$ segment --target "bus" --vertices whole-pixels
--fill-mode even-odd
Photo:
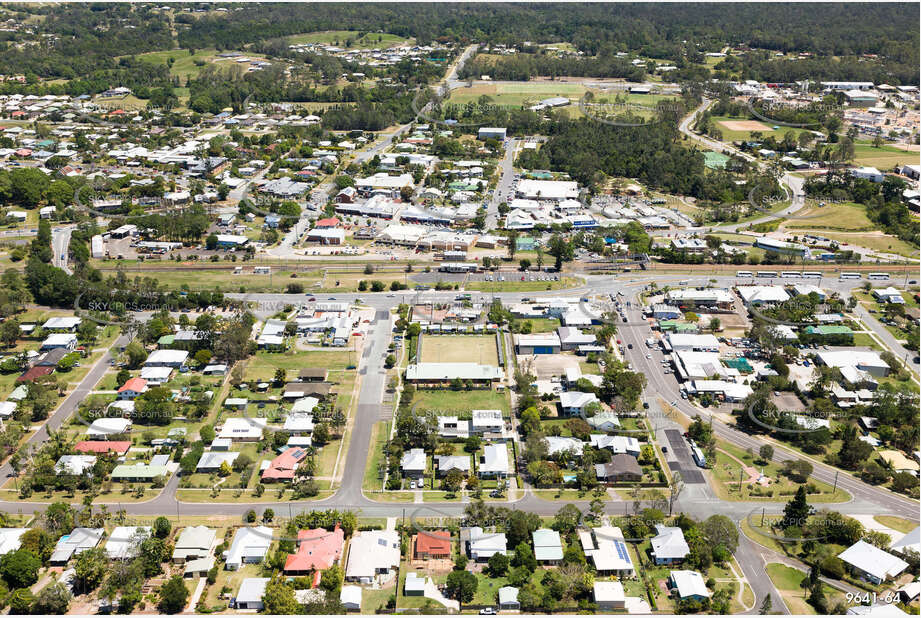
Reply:
[[[253,274],[262,275],[271,273],[271,267],[267,266],[255,266],[253,269]]]
[[[890,275],[887,273],[871,273],[867,276],[869,280],[879,280],[886,281],[890,280]]]
[[[801,278],[801,274],[799,272],[793,271],[782,271],[780,275],[781,278]]]
[[[772,278],[776,276],[776,272],[772,271],[758,271],[757,273],[757,277],[760,278]]]
[[[736,273],[736,277],[741,278],[752,278],[754,274],[750,271],[739,271]]]
[[[802,277],[805,278],[822,278],[822,273],[818,271],[807,271],[802,273]]]
[[[861,274],[856,272],[842,272],[839,276],[839,280],[853,280],[862,278]]]

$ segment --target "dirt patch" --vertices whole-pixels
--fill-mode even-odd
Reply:
[[[719,123],[729,130],[738,131],[771,131],[772,128],[758,121],[747,120],[745,121],[720,121]]]
[[[540,379],[548,379],[555,376],[564,376],[567,368],[579,366],[579,357],[557,354],[540,354],[538,355],[519,355],[517,358],[519,366],[525,366],[530,364],[530,371]]]

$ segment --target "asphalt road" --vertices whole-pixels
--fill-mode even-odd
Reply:
[[[360,389],[349,448],[345,456],[342,483],[334,496],[313,502],[247,503],[179,503],[174,495],[179,482],[175,474],[161,494],[148,501],[122,505],[131,515],[150,516],[174,512],[180,515],[212,515],[216,508],[223,514],[243,514],[251,508],[272,508],[293,513],[320,508],[358,509],[363,516],[376,517],[386,516],[429,517],[462,515],[465,503],[426,504],[373,502],[362,493],[361,485],[374,422],[390,416],[390,408],[381,404],[387,376],[383,364],[392,329],[389,310],[405,299],[405,295],[377,294],[337,294],[336,300],[359,300],[376,310],[357,368],[360,378]],[[646,401],[651,405],[648,411],[659,444],[668,444],[666,430],[681,430],[681,425],[663,411],[658,402],[658,396],[689,417],[704,413],[680,398],[676,377],[662,373],[660,352],[647,350],[643,342],[652,332],[635,304],[627,310],[628,323],[618,325],[618,337],[627,347],[626,358],[634,369],[647,375]],[[890,514],[917,519],[919,503],[864,482],[816,461],[812,477],[830,483],[835,482],[853,497],[848,503],[828,505],[847,514]],[[781,512],[784,503],[759,504],[718,500],[708,484],[688,482],[676,500],[674,509],[702,519],[719,512],[737,522],[764,509],[769,514]],[[676,283],[682,276],[643,272],[625,276],[589,276],[584,286],[552,293],[561,296],[623,292],[623,298],[635,300],[647,282]],[[763,549],[740,536],[740,550],[736,556],[758,599],[756,607],[771,593],[775,610],[784,606],[764,573]],[[60,426],[104,375],[110,356],[106,354],[47,422],[52,429]],[[757,450],[765,442],[711,418],[716,435],[737,446]],[[523,510],[552,516],[563,504],[542,500],[526,489],[522,498],[504,504]],[[304,296],[280,294],[232,295],[275,307],[277,302],[303,302]],[[694,466],[685,450],[670,448],[667,457],[670,468],[692,470]],[[44,503],[0,502],[0,509],[26,513],[45,509]],[[827,289],[845,292],[862,283],[826,277],[820,284]],[[630,501],[614,500],[605,504],[605,511],[614,515],[629,511]],[[774,443],[776,461],[804,457]],[[429,291],[416,295],[423,299],[451,299],[457,293]],[[485,298],[496,296],[510,302],[533,293],[473,294]],[[725,286],[738,283],[734,277],[716,277],[716,284]],[[44,429],[28,440],[31,446],[47,438]],[[8,464],[0,468],[0,476],[12,474]],[[580,509],[588,509],[588,501],[573,501]],[[708,278],[703,277],[690,283],[704,283]],[[115,345],[125,344],[123,337]]]

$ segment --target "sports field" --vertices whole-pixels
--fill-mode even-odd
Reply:
[[[753,118],[736,118],[725,116],[714,116],[712,119],[715,125],[722,133],[723,141],[750,140],[752,132],[760,132],[762,139],[771,136],[780,141],[789,130],[797,136],[807,129],[770,124]],[[777,129],[772,128],[777,126]]]
[[[496,340],[494,335],[424,335],[422,341],[421,362],[471,362],[486,365],[498,366],[498,355],[496,347]]]

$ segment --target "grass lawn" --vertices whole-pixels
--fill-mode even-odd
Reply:
[[[388,437],[388,423],[384,421],[375,422],[372,432],[369,451],[363,478],[363,489],[368,490],[376,490],[382,488],[382,480],[378,478],[378,472],[379,466],[385,462],[383,449]]]
[[[908,257],[919,257],[919,248],[896,237],[884,234],[880,232],[862,233],[821,232],[820,235],[838,242],[845,248],[851,245],[863,247],[881,253],[891,253]]]
[[[854,346],[865,346],[871,348],[871,349],[882,350],[881,346],[867,333],[854,333]]]
[[[818,613],[804,598],[807,594],[800,584],[806,573],[792,567],[777,563],[766,564],[766,570],[771,580],[792,613],[800,615]],[[832,606],[843,594],[830,586],[823,584],[823,591]]]
[[[800,484],[781,474],[781,466],[775,462],[764,464],[755,462],[757,454],[750,455],[744,450],[719,440],[716,463],[710,471],[712,486],[720,499],[736,501],[788,501]],[[762,495],[752,494],[752,488],[760,487],[755,484],[749,485],[745,482],[746,478],[743,473],[742,494],[739,493],[739,463],[729,455],[764,473],[773,482],[766,488],[761,488]],[[839,489],[832,495],[832,486],[811,477],[808,481],[816,486],[819,492],[808,495],[809,502],[843,502],[851,497],[844,491]]]
[[[422,345],[420,362],[471,362],[485,365],[498,366],[498,356],[495,334],[489,335],[427,335],[422,338]]]
[[[187,49],[179,49],[175,50],[151,52],[140,55],[140,59],[156,64],[166,64],[171,58],[174,64],[170,68],[170,75],[182,78],[196,78],[204,65],[200,66],[196,65],[196,61],[209,63],[213,61],[217,53],[215,49],[208,49],[196,50],[195,55],[190,55]],[[229,66],[229,62],[225,61],[225,65]]]
[[[392,583],[386,587],[379,589],[363,588],[362,601],[362,613],[367,614],[375,614],[377,610],[386,606],[390,598],[396,595],[396,585]]]
[[[582,279],[575,277],[562,277],[560,281],[522,281],[518,280],[497,282],[498,281],[469,281],[465,283],[463,287],[465,291],[496,292],[521,292],[544,291],[555,290],[579,286],[583,283]]]
[[[507,393],[490,390],[453,391],[449,390],[425,390],[417,389],[413,398],[413,405],[419,404],[419,410],[430,410],[451,415],[456,415],[469,419],[473,409],[495,409],[502,410],[504,416],[508,418],[510,407]]]
[[[865,144],[857,143],[854,148],[855,150],[855,165],[875,167],[880,170],[886,170],[900,164],[917,163],[918,157],[918,152],[909,152],[892,146],[884,145],[878,148],[875,147],[871,144]]]
[[[560,321],[555,318],[516,318],[511,321],[515,324],[520,325],[530,321],[531,325],[531,333],[543,333],[555,331],[560,325]]]
[[[844,203],[829,203],[824,206],[820,206],[814,202],[797,212],[797,216],[802,218],[786,220],[783,225],[785,229],[794,229],[827,230],[851,232],[856,231],[868,231],[874,229],[876,225],[867,217],[866,207],[860,204],[850,202]]]
[[[886,515],[874,515],[874,520],[883,525],[892,529],[906,534],[918,526],[918,522],[894,516]]]

